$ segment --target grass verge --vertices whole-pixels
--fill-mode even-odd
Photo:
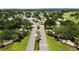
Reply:
[[[75,51],[76,49],[75,48],[68,45],[67,45],[55,40],[55,38],[51,37],[46,34],[48,45],[49,50],[52,51]]]
[[[23,38],[21,42],[15,42],[4,47],[5,48],[0,48],[0,51],[24,51],[26,47],[31,33],[29,33],[24,39]]]

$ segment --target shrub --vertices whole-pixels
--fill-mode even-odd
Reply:
[[[13,38],[11,37],[14,32],[10,30],[6,30],[8,29],[4,30],[0,33],[0,39],[9,40]]]
[[[38,35],[36,38],[36,42],[40,42],[40,37]]]
[[[37,30],[36,32],[39,37],[40,33],[40,32]]]
[[[25,31],[23,31],[23,35],[24,37],[27,36],[27,32]]]
[[[37,29],[40,29],[40,26],[37,26]]]
[[[11,38],[14,39],[16,39],[18,35],[16,34],[12,34]]]
[[[24,37],[20,35],[22,34],[18,34],[17,38],[16,38],[15,42],[21,42],[21,41],[23,38]]]
[[[48,31],[47,33],[49,36],[53,36],[54,34],[53,35],[52,31]]]
[[[76,15],[74,14],[69,15],[72,17]]]

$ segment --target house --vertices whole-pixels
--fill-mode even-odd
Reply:
[[[27,19],[30,20],[32,22],[37,20],[37,18],[36,18],[31,17]]]

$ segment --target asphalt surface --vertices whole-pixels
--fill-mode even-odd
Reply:
[[[40,51],[48,51],[48,46],[46,36],[45,32],[44,25],[40,25],[40,32],[41,36],[40,45]]]
[[[48,46],[46,36],[45,32],[44,25],[39,25],[40,27],[40,29],[39,29],[41,37],[39,38],[41,38],[40,43],[40,50],[38,51],[48,51]],[[29,41],[26,48],[26,51],[34,51],[35,40],[36,36],[37,26],[39,26],[35,23],[33,23],[33,28],[30,36]]]
[[[34,51],[35,40],[36,36],[37,24],[35,23],[33,23],[33,28],[30,36],[29,41],[26,48],[26,51]]]

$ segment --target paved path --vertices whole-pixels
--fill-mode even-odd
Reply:
[[[27,43],[26,51],[34,51],[35,40],[36,36],[37,25],[34,23],[33,24],[34,29],[33,27],[29,40],[28,45]]]
[[[48,46],[46,36],[45,32],[44,25],[40,25],[40,32],[41,36],[40,45],[40,51],[47,51],[48,50]]]

